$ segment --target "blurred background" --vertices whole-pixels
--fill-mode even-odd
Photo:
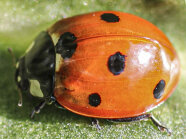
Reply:
[[[47,0],[43,1],[39,0],[1,0],[0,3],[0,80],[0,138],[178,138],[184,138],[186,125],[185,126],[186,112],[186,61],[186,0],[103,0]],[[34,120],[30,120],[29,116],[34,104],[30,103],[27,97],[23,97],[23,107],[17,107],[18,97],[18,93],[15,86],[14,77],[15,68],[13,67],[11,55],[8,53],[7,48],[12,48],[16,57],[20,57],[25,51],[34,38],[40,31],[45,30],[59,19],[90,12],[104,10],[115,10],[130,13],[141,17],[153,23],[165,33],[175,47],[181,60],[182,72],[179,84],[172,96],[162,105],[151,112],[158,119],[173,131],[172,137],[168,137],[166,133],[162,133],[153,125],[151,121],[145,121],[129,123],[117,124],[110,123],[105,120],[100,120],[101,131],[97,131],[96,127],[92,127],[90,118],[79,116],[68,111],[60,110],[53,106],[46,106],[39,115],[36,115]]]

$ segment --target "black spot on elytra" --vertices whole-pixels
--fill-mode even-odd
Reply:
[[[99,94],[97,93],[92,93],[94,94],[90,94],[88,100],[89,98],[89,103],[91,106],[98,107],[96,106],[100,105],[101,101],[101,98]]]
[[[62,54],[60,55],[64,58],[68,58],[72,57],[72,56],[74,53],[77,47],[77,43],[74,41],[77,39],[74,34],[69,32],[65,32],[65,33],[61,35],[56,45],[56,53]]]
[[[125,55],[123,55],[119,52],[114,53],[116,54],[110,56],[108,60],[108,65],[109,71],[115,75],[119,75],[120,73],[124,71],[125,65]]]
[[[159,82],[154,89],[153,93],[154,97],[154,98],[158,99],[163,95],[165,87],[166,84],[164,80],[160,80]]]
[[[107,22],[119,22],[120,18],[116,15],[112,13],[105,13],[101,15],[101,19]]]

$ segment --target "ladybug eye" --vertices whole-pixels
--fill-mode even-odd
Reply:
[[[154,98],[158,99],[161,98],[162,94],[163,95],[165,87],[165,83],[166,84],[164,80],[160,80],[158,84],[156,86],[153,92]]]
[[[111,73],[115,74],[113,75],[118,75],[122,72],[124,71],[125,65],[125,55],[123,55],[119,52],[114,53],[116,54],[110,56],[108,62],[108,67]]]

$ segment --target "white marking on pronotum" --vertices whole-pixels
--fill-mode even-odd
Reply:
[[[30,80],[30,92],[33,96],[38,97],[44,97],[44,96],[41,90],[39,82],[36,80]]]
[[[27,54],[32,48],[35,44],[35,41],[33,41],[30,45],[26,51]]]
[[[52,34],[51,37],[53,41],[54,45],[56,45],[59,39],[59,36],[55,35],[57,34]]]

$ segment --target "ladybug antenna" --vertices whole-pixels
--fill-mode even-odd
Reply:
[[[8,52],[11,54],[12,58],[12,62],[14,67],[16,67],[16,59],[14,54],[12,48],[8,48]]]
[[[12,58],[12,63],[15,68],[16,66],[16,58],[13,52],[12,48],[8,48],[8,52],[11,54]],[[21,90],[17,87],[18,92],[19,96],[18,106],[21,107],[22,105],[22,95]]]

